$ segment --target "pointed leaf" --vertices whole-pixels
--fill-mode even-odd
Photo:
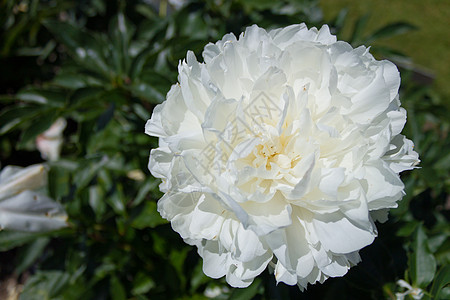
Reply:
[[[428,247],[427,241],[427,237],[423,229],[423,225],[419,225],[416,230],[414,239],[412,245],[412,249],[414,251],[410,254],[409,261],[409,265],[410,275],[414,286],[425,288],[428,284],[432,282],[436,271],[436,263],[435,259],[433,255],[430,251]]]
[[[7,251],[16,247],[21,246],[34,240],[39,237],[48,234],[46,233],[24,232],[4,230],[5,231],[0,231],[0,251]]]
[[[33,119],[32,125],[22,132],[20,143],[18,144],[18,148],[22,148],[29,142],[34,139],[40,134],[49,129],[59,116],[55,110],[49,110],[39,118]]]
[[[130,55],[129,51],[130,45],[131,40],[135,31],[135,26],[125,17],[123,13],[119,13],[114,17],[112,19],[109,26],[109,34],[114,50],[111,54],[112,54],[112,58],[115,65],[116,74],[120,75],[124,75],[128,73],[129,68],[130,64]]]
[[[443,299],[440,294],[443,288],[450,285],[450,265],[444,265],[439,271],[434,281],[430,292],[433,298],[431,299]]]
[[[103,36],[98,35],[94,35],[87,31],[65,22],[62,22],[46,20],[44,24],[49,31],[55,36],[57,40],[66,46],[72,57],[86,68],[94,72],[102,75],[105,79],[109,79],[112,72],[105,58],[109,56],[106,52],[108,48],[108,44]]]
[[[66,100],[66,93],[62,91],[54,90],[47,90],[31,88],[27,88],[18,92],[16,96],[18,99],[27,102],[38,103],[43,105],[55,107],[64,107]]]
[[[367,42],[371,42],[378,39],[391,37],[397,35],[403,34],[410,31],[416,30],[419,29],[415,26],[409,23],[402,22],[399,22],[395,23],[389,24],[379,29],[374,33],[372,34],[367,38]]]
[[[16,267],[15,272],[19,274],[26,270],[41,256],[43,251],[50,241],[49,237],[42,237],[37,239],[27,246],[19,255],[18,264]]]
[[[24,124],[28,121],[33,118],[41,112],[44,108],[36,106],[28,106],[19,105],[21,106],[16,106],[5,109],[0,113],[0,135],[8,132]]]
[[[148,228],[153,228],[159,225],[167,223],[167,220],[163,219],[157,211],[156,203],[154,202],[150,202],[150,201],[146,203],[144,208],[142,209],[140,214],[133,220],[132,225],[134,228],[139,229]]]
[[[123,285],[117,277],[118,276],[112,276],[110,282],[110,292],[112,299],[113,300],[125,300],[126,298],[126,294],[125,289],[123,286]]]

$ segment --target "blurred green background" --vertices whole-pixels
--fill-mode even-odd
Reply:
[[[376,40],[373,45],[390,46],[411,58],[411,67],[429,77],[434,79],[434,85],[448,100],[450,96],[450,86],[448,82],[450,78],[450,32],[449,27],[450,21],[450,1],[422,0],[396,0],[392,1],[386,0],[362,0],[358,1],[346,0],[321,0],[325,20],[332,20],[342,8],[349,8],[348,22],[342,31],[341,39],[346,39],[351,32],[353,23],[360,17],[368,14],[367,26],[365,30],[369,32],[390,23],[402,21],[413,25],[418,28],[410,33]],[[450,101],[446,101],[446,105],[450,106]]]
[[[172,1],[132,0],[127,1],[87,0],[0,0],[0,159],[2,168],[7,165],[26,165],[43,162],[34,140],[59,117],[67,119],[61,158],[47,163],[50,168],[48,194],[66,207],[70,224],[68,228],[53,232],[36,234],[4,230],[0,232],[0,299],[210,299],[212,291],[218,291],[217,299],[396,299],[395,293],[405,292],[395,281],[402,279],[425,291],[424,299],[450,299],[450,226],[450,180],[449,93],[448,34],[449,1],[380,1],[250,0],[221,0],[189,1],[180,6]],[[186,245],[156,211],[156,202],[161,197],[157,180],[151,177],[147,169],[149,150],[157,145],[157,140],[144,135],[144,125],[155,105],[162,102],[171,85],[177,81],[177,65],[190,49],[200,58],[203,47],[230,32],[237,34],[253,23],[269,29],[302,22],[319,27],[326,23],[339,38],[357,46],[365,44],[378,59],[387,58],[399,64],[402,78],[400,98],[409,115],[404,134],[413,140],[421,161],[420,168],[401,175],[406,187],[406,195],[397,208],[391,210],[389,222],[378,224],[379,236],[374,243],[361,251],[362,261],[345,276],[314,285],[302,293],[296,286],[276,285],[272,274],[266,271],[247,289],[231,289],[223,279],[213,280],[203,275],[196,249]]]

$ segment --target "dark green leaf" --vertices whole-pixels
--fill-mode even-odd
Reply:
[[[150,55],[155,50],[147,46],[147,48],[143,49],[134,59],[131,64],[129,75],[132,81],[139,77],[145,64],[147,60]]]
[[[147,293],[150,289],[154,288],[156,284],[155,283],[152,278],[141,272],[139,272],[136,276],[133,282],[133,288],[131,292],[134,296]]]
[[[101,189],[98,185],[89,187],[89,202],[90,206],[94,212],[96,217],[96,220],[99,221],[101,220],[106,210],[106,203],[104,199],[104,193],[102,189]]]
[[[62,74],[58,74],[53,80],[53,83],[59,86],[66,88],[75,90],[78,89],[84,88],[90,86],[102,86],[103,83],[99,80],[91,76],[84,74],[60,73]]]
[[[25,244],[29,242],[34,240],[39,237],[42,236],[42,233],[16,232],[18,231],[0,231],[0,251],[6,251]]]
[[[116,276],[112,276],[110,282],[110,294],[112,298],[112,300],[126,300],[126,294],[125,289],[120,281]]]
[[[159,225],[167,223],[167,221],[161,217],[159,213],[157,211],[157,206],[155,202],[147,201],[149,202],[145,203],[145,207],[143,208],[141,213],[132,221],[132,225],[134,228],[141,229],[149,227],[149,228],[153,228]]]
[[[156,180],[152,179],[148,179],[140,189],[136,197],[133,202],[133,206],[136,206],[142,203],[145,199],[145,198],[150,192],[151,191],[158,186],[159,182]]]
[[[120,183],[116,183],[114,193],[113,193],[106,198],[107,203],[111,206],[116,214],[121,215],[126,215],[126,204],[127,200],[124,195],[123,192],[123,187]]]
[[[258,294],[260,293],[261,284],[261,280],[258,278],[247,288],[243,289],[235,288],[231,294],[229,299],[238,300],[250,300]]]
[[[25,248],[22,251],[19,256],[19,262],[15,270],[16,274],[20,274],[27,269],[41,256],[43,251],[50,241],[50,239],[45,237],[41,237],[36,239]]]
[[[440,297],[440,293],[444,287],[450,285],[450,265],[445,265],[447,266],[442,267],[437,274],[436,278],[433,283],[431,290],[431,294],[434,298],[435,299],[444,299]]]
[[[417,30],[417,27],[411,24],[403,22],[399,22],[395,23],[389,24],[379,29],[374,33],[370,35],[367,39],[367,43],[369,43],[375,40],[377,40],[381,38],[386,38],[391,37],[397,35],[406,33],[410,31]]]
[[[85,88],[77,89],[71,96],[69,101],[71,110],[72,109],[78,109],[82,107],[92,107],[93,103],[97,104],[98,103],[101,96],[104,92],[104,88],[100,87],[87,87]]]
[[[74,59],[80,63],[86,68],[94,72],[102,75],[106,79],[110,78],[113,73],[105,59],[107,56],[106,52],[108,48],[108,45],[104,37],[100,35],[94,35],[87,31],[68,23],[55,21],[46,20],[44,24],[49,31],[53,33],[57,40],[65,45]]]
[[[43,108],[35,106],[25,106],[21,105],[19,106],[14,106],[6,109],[1,112],[0,117],[0,135],[8,132],[16,128],[21,125],[25,124],[27,121],[33,118],[41,112],[42,112]]]
[[[82,164],[75,174],[74,182],[77,184],[79,190],[80,190],[88,185],[91,180],[97,175],[98,171],[106,165],[109,160],[109,158],[105,156],[104,156],[100,159],[96,159],[88,160]]]
[[[69,284],[70,276],[69,274],[59,271],[40,271],[27,280],[23,291],[20,296],[20,299],[26,300],[29,299],[51,299],[60,294],[63,290]]]
[[[30,88],[27,88],[22,90],[17,93],[16,97],[20,100],[27,102],[38,103],[44,105],[61,108],[65,106],[66,100],[66,93],[62,91],[52,90],[46,90]]]
[[[31,126],[22,132],[20,143],[18,145],[19,148],[22,147],[33,139],[35,139],[38,135],[42,133],[51,127],[51,125],[55,122],[58,117],[57,112],[54,110],[49,110],[46,114],[41,117],[37,119],[33,119],[31,123],[32,123]]]
[[[109,28],[109,33],[114,50],[111,52],[112,56],[112,60],[115,65],[116,74],[123,76],[128,73],[129,68],[130,64],[130,57],[131,53],[129,53],[130,42],[135,31],[135,28],[123,14],[124,13],[120,13],[112,18]]]
[[[414,251],[410,254],[409,261],[409,265],[410,275],[414,286],[423,288],[427,286],[433,280],[436,270],[436,263],[435,259],[433,255],[430,251],[428,247],[427,241],[427,237],[425,233],[422,225],[419,225],[416,230],[414,239],[412,245],[412,249]]]
[[[49,172],[48,178],[49,190],[50,195],[54,199],[60,199],[63,197],[68,195],[70,187],[69,185],[70,181],[70,172],[66,168],[59,166],[52,166]]]
[[[146,83],[142,82],[138,82],[133,84],[134,85],[126,88],[131,91],[134,95],[138,97],[146,100],[152,103],[156,104],[160,103],[165,99],[164,95],[155,88],[152,86]]]
[[[97,122],[97,126],[96,130],[99,131],[103,130],[107,125],[112,118],[113,118],[114,114],[115,107],[114,102],[110,104],[103,114],[100,115]]]

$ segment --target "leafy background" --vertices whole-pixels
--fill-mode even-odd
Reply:
[[[426,292],[424,299],[450,299],[450,259],[450,184],[449,93],[445,84],[450,78],[439,65],[448,66],[448,34],[431,45],[443,51],[434,61],[421,66],[407,55],[420,53],[425,45],[420,39],[410,40],[404,50],[396,41],[420,32],[429,24],[403,18],[377,23],[376,9],[366,14],[367,5],[350,6],[350,1],[239,0],[231,1],[218,0],[190,1],[178,10],[166,1],[138,0],[125,1],[87,0],[0,0],[0,166],[13,165],[25,166],[43,161],[35,146],[35,138],[61,116],[67,119],[61,159],[50,163],[49,195],[65,205],[71,226],[62,230],[37,234],[8,231],[0,231],[0,299],[15,299],[207,299],[211,290],[220,290],[219,299],[395,299],[395,293],[404,291],[395,281],[403,279]],[[177,63],[192,49],[199,59],[204,45],[219,39],[228,32],[241,33],[247,26],[255,23],[268,29],[305,21],[309,27],[329,24],[333,32],[353,45],[373,45],[371,52],[379,58],[387,58],[399,64],[402,78],[401,100],[408,113],[408,122],[403,133],[413,140],[422,160],[420,168],[402,175],[407,194],[385,224],[378,224],[379,236],[374,243],[361,251],[362,261],[342,278],[334,278],[312,286],[302,293],[298,288],[276,283],[267,270],[248,289],[233,289],[222,279],[213,281],[202,274],[200,260],[195,249],[185,244],[156,211],[156,202],[161,196],[157,182],[147,171],[149,150],[157,145],[157,141],[143,134],[144,125],[155,105],[163,101],[171,85],[177,82]],[[450,8],[437,1],[419,1],[436,5],[436,10],[448,17]],[[394,1],[384,5],[398,8],[402,1]]]

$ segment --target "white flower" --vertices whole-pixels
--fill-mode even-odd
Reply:
[[[170,5],[174,7],[174,9],[178,10],[187,3],[187,0],[169,0],[167,1],[171,4]]]
[[[421,300],[424,295],[424,293],[422,289],[418,288],[413,288],[410,284],[403,280],[398,280],[397,283],[400,287],[408,289],[405,292],[401,293],[396,293],[396,296],[397,300],[404,300],[404,299],[406,295],[410,295],[414,300]]]
[[[48,159],[49,161],[53,161],[58,160],[63,142],[63,136],[62,134],[66,126],[66,121],[64,118],[60,118],[55,121],[50,128],[36,138],[36,147],[40,152],[43,159]]]
[[[207,298],[213,299],[218,297],[229,292],[229,289],[226,287],[222,287],[216,286],[214,287],[207,287],[204,292],[204,296]]]
[[[47,169],[41,164],[29,166],[25,168],[12,166],[5,167],[0,173],[0,230],[5,229],[36,232],[58,229],[67,226],[66,221],[67,217],[61,205],[44,195],[42,189],[45,189],[47,182]]]
[[[187,60],[179,64],[179,84],[172,86],[165,102],[155,107],[152,117],[146,125],[146,134],[159,137],[159,148],[151,150],[149,169],[154,176],[163,180],[160,189],[166,194],[159,200],[158,209],[187,243],[198,246],[198,252],[203,259],[203,272],[213,278],[226,277],[227,282],[234,287],[247,287],[268,265],[274,268],[276,280],[291,285],[298,284],[302,289],[309,284],[346,274],[349,268],[359,262],[358,250],[372,243],[377,234],[374,220],[386,221],[388,209],[395,207],[404,194],[404,186],[397,173],[413,168],[418,162],[418,154],[413,151],[413,143],[400,134],[406,120],[406,111],[401,108],[398,93],[400,78],[396,67],[390,61],[376,61],[365,46],[354,49],[346,42],[338,42],[325,25],[319,30],[300,24],[267,32],[256,25],[249,27],[238,39],[231,33],[215,44],[208,44],[203,51],[204,63],[198,63],[193,52],[188,52]]]

